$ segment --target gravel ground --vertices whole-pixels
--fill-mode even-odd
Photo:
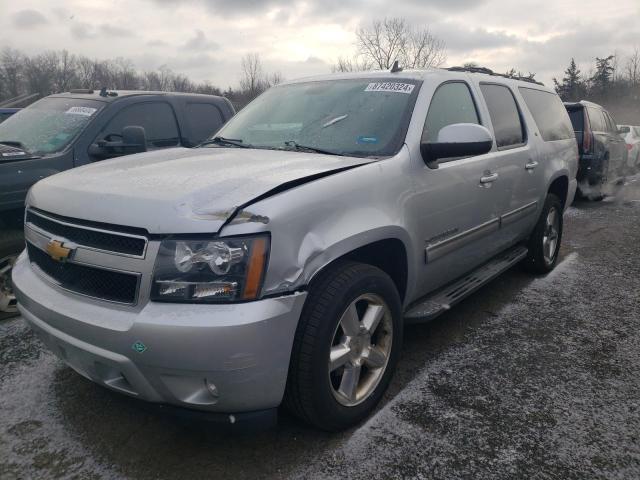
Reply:
[[[408,327],[398,373],[378,412],[363,425],[337,436],[313,431],[282,413],[278,427],[267,431],[223,432],[217,427],[190,423],[146,409],[141,403],[103,389],[80,377],[47,352],[20,319],[0,321],[0,476],[1,480],[33,478],[132,479],[190,478],[381,478],[506,478],[574,479],[595,478],[640,478],[640,294],[640,262],[637,243],[640,239],[640,181],[633,181],[602,203],[578,203],[567,212],[561,262],[556,270],[545,277],[532,278],[516,268],[497,279],[433,323]]]

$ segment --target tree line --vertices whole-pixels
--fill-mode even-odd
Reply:
[[[207,81],[197,82],[164,66],[148,71],[138,71],[130,60],[121,57],[99,61],[82,55],[75,55],[65,50],[51,51],[29,56],[15,49],[5,48],[0,53],[0,101],[27,93],[36,93],[43,96],[76,88],[97,88],[171,91],[223,95],[230,99],[236,109],[240,109],[264,90],[281,82],[283,78],[280,72],[266,72],[258,53],[249,53],[240,60],[240,86],[223,90]],[[439,67],[445,63],[447,56],[445,42],[432,33],[428,27],[415,27],[404,18],[384,18],[358,28],[355,32],[354,56],[338,58],[332,67],[333,72],[347,72],[377,69],[384,70],[391,68],[396,59],[403,68]],[[619,122],[640,124],[640,50],[636,49],[629,57],[624,58],[614,54],[603,58],[597,57],[588,73],[581,72],[573,58],[561,79],[553,78],[555,89],[564,101],[590,100],[609,108]],[[513,68],[503,74],[508,77],[535,79],[535,73],[524,74]],[[468,62],[463,66],[479,68],[474,62]]]
[[[66,50],[50,51],[31,56],[13,48],[4,48],[0,53],[0,101],[14,98],[20,95],[37,93],[42,97],[55,93],[78,89],[98,89],[103,87],[120,90],[144,90],[185,92],[227,96],[238,110],[264,90],[282,81],[282,76],[279,72],[269,73],[264,70],[259,54],[250,53],[241,59],[241,70],[240,87],[223,90],[207,81],[201,82],[193,81],[183,74],[174,72],[166,66],[160,66],[157,70],[138,71],[131,60],[121,57],[103,60],[92,59],[82,55],[74,55]]]
[[[596,57],[593,65],[588,72],[584,73],[578,68],[574,58],[571,59],[561,79],[553,78],[554,86],[557,92],[564,101],[577,101],[585,99],[602,105],[610,111],[618,123],[640,124],[640,50],[636,48],[630,56],[624,57],[613,54],[606,57]]]

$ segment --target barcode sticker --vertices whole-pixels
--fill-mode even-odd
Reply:
[[[86,116],[90,116],[94,113],[95,113],[97,109],[95,108],[79,106],[75,106],[70,108],[64,113],[70,114]]]
[[[369,83],[367,87],[365,88],[364,92],[387,92],[400,93],[411,94],[414,89],[415,85],[411,84],[396,82],[378,82],[374,83]]]

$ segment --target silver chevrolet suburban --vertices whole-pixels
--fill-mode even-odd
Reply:
[[[374,409],[391,380],[401,348],[403,324],[432,319],[517,262],[536,274],[552,271],[557,261],[565,210],[576,192],[577,146],[570,120],[557,94],[540,84],[458,69],[324,75],[274,86],[250,104],[199,149],[150,152],[74,169],[40,181],[29,192],[25,217],[26,248],[12,270],[20,313],[49,348],[78,373],[111,389],[140,399],[217,413],[234,422],[239,415],[273,411],[283,402],[296,415],[321,429],[340,430],[360,422]]]

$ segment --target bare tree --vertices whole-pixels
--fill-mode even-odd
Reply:
[[[113,76],[114,76],[113,83],[110,87],[120,89],[131,90],[139,88],[139,78],[137,73],[131,60],[120,57],[117,57],[113,64],[114,69]]]
[[[632,88],[640,86],[640,51],[637,47],[633,53],[628,59],[625,65],[625,70],[626,78]]]
[[[395,17],[374,21],[371,26],[358,28],[356,32],[356,46],[359,58],[370,62],[379,69],[389,69],[397,59],[403,67],[414,68],[436,67],[442,65],[446,59],[446,50],[444,42],[432,34],[427,27],[412,27],[405,19]]]
[[[433,35],[428,28],[408,28],[407,33],[407,37],[403,47],[403,65],[409,68],[415,68],[438,67],[444,64],[446,60],[446,49],[444,41]]]
[[[53,88],[54,92],[62,92],[67,91],[78,83],[77,77],[76,58],[73,54],[72,56],[67,50],[63,50],[57,55],[58,61]]]
[[[332,72],[358,72],[370,70],[373,68],[373,63],[369,59],[365,58],[355,58],[351,59],[347,57],[338,57],[337,61],[332,67]]]
[[[271,74],[267,74],[265,77],[265,87],[268,88],[275,86],[283,82],[284,78],[281,72],[279,71],[278,71]]]
[[[46,96],[50,94],[54,91],[54,80],[56,76],[59,59],[55,52],[49,51],[26,59],[25,64],[25,76],[27,81],[28,91],[31,93],[38,93],[42,96]]]
[[[24,57],[21,52],[10,48],[4,48],[0,56],[0,74],[6,95],[9,99],[15,97],[22,93],[21,88],[24,70]]]
[[[242,90],[252,97],[257,96],[264,88],[264,80],[262,63],[259,54],[254,52],[246,54],[241,61],[241,74],[240,85]]]

